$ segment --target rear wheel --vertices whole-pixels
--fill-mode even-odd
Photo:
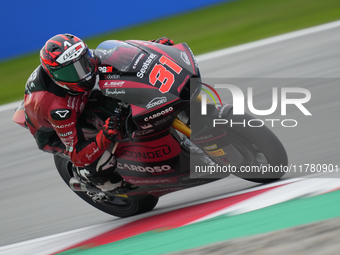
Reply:
[[[285,168],[288,164],[288,159],[287,154],[281,142],[272,131],[265,126],[257,127],[253,127],[237,125],[237,127],[233,127],[228,130],[227,138],[237,151],[241,153],[245,161],[244,166],[247,171],[234,173],[233,174],[241,178],[251,181],[261,183],[268,183],[281,179],[285,173]],[[243,122],[248,123],[249,119],[254,119],[250,115],[246,114],[242,116],[228,116],[230,121],[231,117],[234,122]],[[260,171],[262,170],[268,170],[266,171]]]
[[[75,192],[76,194],[88,203],[100,210],[106,213],[119,217],[127,217],[145,212],[150,211],[155,207],[159,199],[150,195],[144,197],[137,200],[130,199],[121,197],[123,198],[118,197],[113,199],[101,202],[95,202],[92,198],[93,194],[86,192]],[[73,177],[72,164],[68,159],[61,157],[57,155],[54,155],[55,164],[58,171],[60,175],[67,185],[68,185],[71,178]]]

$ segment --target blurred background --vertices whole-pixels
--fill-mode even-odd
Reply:
[[[0,105],[23,99],[25,82],[34,69],[39,65],[39,50],[49,38],[59,33],[71,33],[83,39],[93,49],[102,41],[111,39],[124,40],[131,39],[150,40],[165,36],[173,39],[175,43],[186,42],[196,55],[334,21],[340,20],[340,0],[233,0],[229,1],[211,0],[134,1],[64,1],[35,1],[14,0],[1,2],[0,29],[1,33],[0,70]],[[1,112],[0,133],[0,173],[0,246],[102,223],[113,222],[113,218],[84,203],[64,184],[55,169],[51,155],[38,150],[32,136],[24,129],[15,124],[11,119],[13,114],[13,110]],[[300,38],[297,42],[293,40],[243,53],[225,56],[216,61],[206,61],[199,64],[203,75],[210,77],[300,77],[307,73],[307,77],[320,77],[328,78],[329,74],[339,77],[339,37],[336,29]],[[338,137],[338,124],[330,126],[328,130],[306,123],[306,128],[293,135],[285,130],[276,130],[291,159],[307,163],[318,157],[328,162],[338,160],[339,144],[334,137]],[[216,183],[213,189],[204,186],[198,187],[200,192],[188,191],[164,198],[154,212],[172,209],[177,206],[184,206],[188,203],[248,188],[255,184],[235,179],[227,185],[223,182]],[[339,116],[338,94],[332,93],[332,98],[323,97],[320,103],[319,115],[326,116]],[[316,94],[324,95],[322,89],[317,84],[314,89]],[[305,130],[311,130],[316,133],[312,141],[310,133],[306,135]],[[312,149],[315,144],[319,145],[319,150]]]
[[[0,44],[1,48],[0,55],[0,105],[23,98],[24,85],[28,77],[39,63],[39,50],[49,38],[59,33],[72,33],[85,40],[90,47],[94,48],[102,41],[112,39],[124,40],[129,39],[151,40],[164,36],[171,38],[176,42],[188,42],[195,55],[292,31],[340,19],[340,2],[336,0],[286,0],[282,1],[264,0],[190,0],[186,1],[176,0],[161,3],[155,0],[145,1],[107,1],[103,0],[95,1],[71,1],[61,0],[57,2],[40,0],[34,1],[14,0],[1,3],[2,11],[0,18],[1,25],[0,30],[1,37]]]

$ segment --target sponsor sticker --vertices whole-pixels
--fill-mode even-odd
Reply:
[[[212,144],[214,145],[204,146],[205,151],[206,150],[212,150],[217,148],[217,144]]]
[[[74,122],[70,122],[72,123],[68,123],[63,125],[56,125],[52,123],[51,125],[55,128],[59,128],[59,129],[71,127],[72,126],[76,124]]]
[[[143,63],[141,68],[139,72],[137,72],[137,77],[139,78],[143,78],[150,65],[157,56],[156,54],[151,53],[144,63]]]
[[[187,65],[191,65],[190,60],[186,52],[182,51],[180,54],[182,59]]]
[[[149,130],[145,130],[137,132],[136,135],[140,136],[145,135],[154,131],[153,129],[147,129]]]
[[[62,64],[68,61],[78,58],[86,48],[83,42],[80,42],[76,44],[67,49],[63,54],[59,56],[56,60],[58,63]]]
[[[152,124],[148,123],[145,124],[141,126],[140,127],[145,130],[146,129],[152,128],[154,126]]]
[[[202,136],[197,138],[192,138],[196,141],[200,141],[209,139],[213,138],[213,135],[204,135],[206,136]]]
[[[70,118],[71,116],[71,110],[67,109],[55,109],[57,110],[53,110],[50,112],[52,119],[57,120],[65,120]]]
[[[145,118],[144,117],[144,121],[148,121],[159,117],[162,116],[166,115],[173,111],[173,107],[170,107],[160,112],[158,112]]]
[[[155,147],[151,147],[141,146],[141,148],[138,148],[127,146],[117,150],[117,152],[119,155],[127,157],[133,159],[131,158],[138,159],[154,159],[163,158],[171,154],[171,150],[170,146],[166,145],[162,145]]]
[[[103,67],[98,67],[99,72],[104,73],[112,72],[113,71],[113,67],[111,66],[101,66]]]
[[[162,104],[166,102],[167,102],[167,98],[165,97],[157,97],[153,99],[146,105],[147,110],[148,109],[149,109]]]
[[[118,74],[108,74],[110,75],[105,75],[105,77],[107,80],[116,79],[120,79],[120,75]]]
[[[137,66],[140,61],[145,55],[144,53],[143,53],[139,55],[134,64],[132,68],[135,69],[136,69]]]
[[[109,82],[105,82],[103,86],[107,88],[111,88],[122,87],[125,82],[126,81],[113,81]]]
[[[218,149],[220,150],[210,151],[206,151],[209,155],[214,156],[220,156],[225,155],[225,151],[224,153],[223,149]]]
[[[172,170],[171,166],[167,165],[155,166],[141,166],[129,164],[125,164],[117,162],[117,168],[122,169],[126,169],[131,171],[144,172],[154,173],[159,172],[166,172]]]
[[[113,95],[115,96],[125,94],[125,90],[119,90],[115,89],[115,90],[106,89],[105,94],[107,95],[105,96]]]
[[[66,133],[59,133],[60,138],[61,137],[65,137],[73,134],[73,133],[74,132],[70,131]]]

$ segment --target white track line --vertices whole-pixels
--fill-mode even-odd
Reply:
[[[292,32],[287,33],[272,37],[236,46],[216,51],[201,55],[196,58],[198,62],[209,60],[220,57],[239,52],[263,46],[280,42],[304,36],[338,27],[340,26],[340,20],[328,23],[321,25],[308,28]]]
[[[295,38],[304,36],[334,28],[339,27],[340,25],[340,20],[313,27],[292,32],[287,33],[280,35],[264,39],[236,46],[204,54],[197,56],[196,58],[198,62],[201,62],[213,59],[214,58],[220,57],[235,53],[244,51],[271,44],[276,43]],[[16,102],[0,106],[0,112],[8,110],[14,109],[20,105],[21,101]]]
[[[83,228],[52,235],[34,239],[12,244],[3,246],[0,247],[0,254],[3,255],[13,255],[11,254],[22,255],[29,254],[42,255],[51,254],[67,248],[71,246],[119,227],[129,223],[127,218],[117,224],[116,222],[110,223],[107,222],[94,225]],[[285,184],[288,185],[295,182],[305,181],[304,177],[295,179],[282,180],[278,182],[259,186],[250,189],[234,192],[229,194],[207,199],[200,201],[199,204],[234,196],[254,191]],[[186,207],[188,207],[197,204],[197,202],[187,203]],[[166,211],[160,212],[165,213]]]
[[[288,183],[287,185],[284,185],[255,196],[246,200],[220,210],[205,216],[192,222],[188,223],[187,225],[205,220],[222,215],[226,215],[231,216],[240,214],[264,208],[270,206],[288,201],[294,199],[298,198],[314,196],[330,192],[340,187],[340,179],[336,178],[314,178],[310,177],[311,179],[306,178],[297,182]],[[281,182],[277,182],[276,185],[281,184],[285,184]],[[268,188],[267,185],[263,187]]]
[[[6,111],[9,110],[13,110],[17,108],[18,106],[19,108],[19,106],[23,100],[18,101],[7,104],[3,105],[0,106],[0,112]]]

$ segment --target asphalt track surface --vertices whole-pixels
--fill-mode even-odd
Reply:
[[[161,198],[156,208],[150,213],[125,219],[120,219],[106,214],[92,207],[77,197],[64,183],[55,169],[51,155],[39,151],[31,135],[24,129],[12,122],[13,109],[0,112],[0,140],[1,144],[0,155],[1,162],[0,167],[0,246],[63,232],[97,224],[122,224],[136,219],[186,206],[190,203],[197,203],[206,199],[258,185],[235,177],[229,178],[206,185],[170,194]],[[334,120],[339,118],[339,91],[336,87],[336,78],[340,78],[340,36],[340,28],[334,28],[328,30],[224,56],[199,62],[202,77],[269,78],[314,78],[299,80],[305,87],[310,86],[313,96],[317,94],[315,103],[308,108],[314,115],[310,118],[303,118],[299,126],[293,132],[290,128],[278,127],[273,129],[286,148],[290,161],[297,164],[302,163],[337,163],[339,152],[338,124]],[[327,86],[320,86],[320,80],[315,78],[334,78],[321,81]],[[292,80],[295,86],[301,86],[296,81]],[[267,96],[263,96],[262,101],[269,100]],[[282,79],[285,84],[291,80]],[[288,178],[295,176],[287,173]]]

